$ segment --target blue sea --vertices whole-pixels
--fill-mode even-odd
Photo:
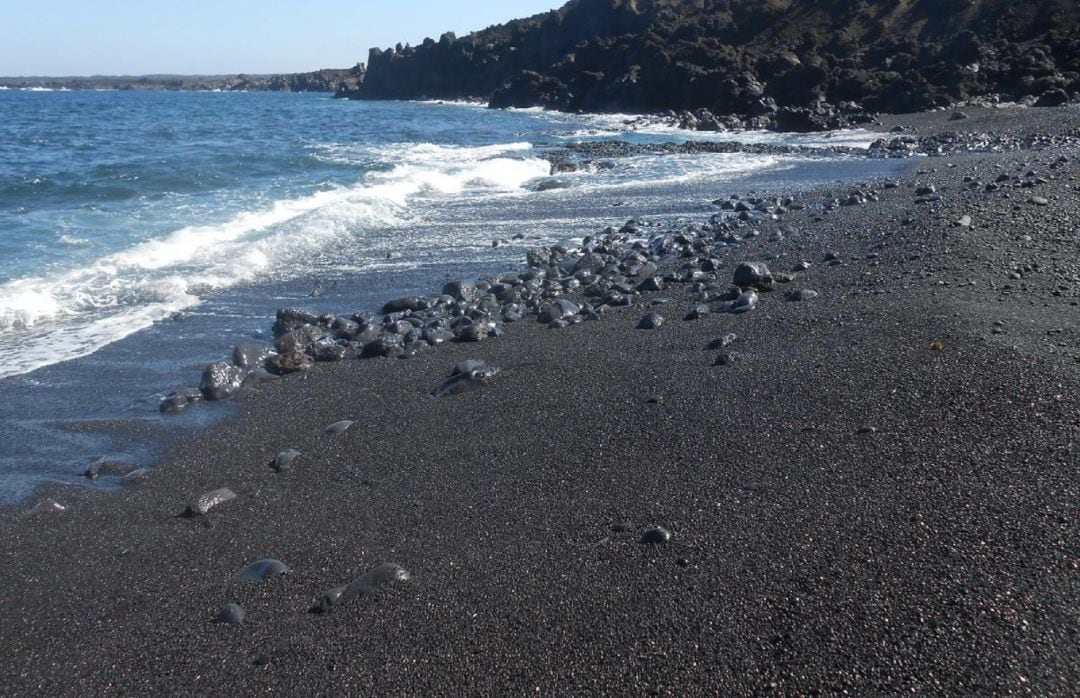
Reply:
[[[866,147],[876,136],[860,131],[794,137],[768,133],[690,134],[660,125],[632,126],[624,115],[564,115],[537,110],[493,111],[463,103],[342,102],[326,95],[277,93],[61,92],[0,90],[0,503],[20,503],[44,483],[115,488],[115,476],[92,483],[80,476],[95,457],[151,466],[171,444],[228,415],[229,405],[205,405],[178,415],[160,415],[157,403],[172,388],[196,385],[205,364],[229,357],[233,344],[267,337],[277,307],[294,306],[337,312],[375,311],[388,297],[436,291],[444,281],[522,268],[525,248],[586,235],[638,215],[658,220],[705,220],[711,200],[734,193],[812,186],[826,180],[853,180],[888,174],[897,164],[847,155],[753,155],[745,153],[624,157],[555,176],[545,154],[579,141],[684,142],[688,137],[765,143]]]

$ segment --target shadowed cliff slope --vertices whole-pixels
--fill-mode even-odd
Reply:
[[[370,51],[367,77],[355,96],[369,99],[490,98],[492,106],[543,106],[564,110],[648,112],[703,109],[746,117],[796,110],[827,114],[846,101],[872,111],[912,111],[952,103],[975,96],[1001,93],[1012,97],[1047,94],[1044,102],[1059,102],[1080,90],[1080,49],[1077,0],[865,0],[859,3],[827,0],[573,0],[557,10],[485,29],[459,39],[450,33],[416,46]]]

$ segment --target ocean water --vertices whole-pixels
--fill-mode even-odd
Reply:
[[[826,146],[866,147],[875,136],[861,131],[802,137],[763,133],[694,135],[703,139],[821,146],[820,155],[755,155],[746,153],[625,157],[557,176],[559,188],[541,186],[553,178],[547,154],[579,141],[681,142],[688,134],[662,126],[627,128],[627,117],[563,115],[536,110],[492,111],[466,104],[347,102],[321,95],[266,93],[58,92],[8,90],[0,93],[0,503],[21,502],[43,483],[114,488],[115,476],[90,483],[80,474],[98,456],[133,464],[151,464],[170,444],[228,414],[229,405],[210,405],[163,417],[156,408],[162,394],[175,387],[196,385],[204,364],[227,357],[235,343],[267,337],[276,307],[295,306],[339,312],[377,309],[389,296],[437,291],[444,281],[521,268],[525,248],[590,233],[634,217],[705,219],[707,201],[733,193],[887,175],[897,164],[831,153]],[[498,237],[513,242],[493,248]]]

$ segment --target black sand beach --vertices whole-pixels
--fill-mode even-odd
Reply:
[[[346,360],[265,385],[238,402],[236,417],[176,452],[142,482],[120,493],[46,492],[67,508],[26,517],[25,508],[1,511],[0,692],[9,695],[258,693],[315,694],[726,694],[1071,693],[1080,682],[1080,481],[1077,477],[1080,266],[1080,147],[914,159],[895,189],[878,182],[846,183],[798,197],[808,208],[754,226],[761,234],[725,256],[719,283],[728,285],[735,264],[773,254],[770,269],[787,272],[802,260],[812,266],[765,294],[753,312],[682,319],[693,305],[689,283],[641,296],[637,307],[611,309],[604,319],[551,331],[528,316],[499,339],[445,346],[408,359]],[[945,113],[889,118],[919,132],[1077,133],[1080,110],[975,110],[959,125]],[[384,563],[399,564],[411,577],[319,615],[308,611],[322,595]],[[464,359],[482,359],[502,369],[480,389],[435,400],[430,393]],[[257,585],[229,581],[247,565],[266,556],[284,561],[292,572]],[[202,517],[180,516],[196,496],[224,486],[238,495]],[[233,600],[247,611],[243,625],[214,624],[219,608]],[[287,447],[304,453],[281,474],[266,464]],[[868,193],[868,203],[821,211],[820,203]],[[667,543],[638,542],[653,525],[671,531]],[[667,318],[658,330],[635,329],[646,311]],[[734,333],[725,366],[710,342]],[[810,301],[784,301],[790,287],[819,291]],[[933,184],[940,200],[917,203],[916,189]],[[355,419],[344,434],[325,434],[326,424]]]

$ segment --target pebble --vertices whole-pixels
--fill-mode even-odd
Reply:
[[[188,508],[186,512],[188,516],[203,516],[207,514],[209,510],[221,504],[235,499],[237,496],[230,488],[220,488],[200,495]]]
[[[785,300],[793,302],[799,302],[812,299],[818,296],[818,292],[810,289],[800,288],[796,288],[788,291],[785,295]]]
[[[718,349],[725,348],[733,344],[737,339],[737,335],[733,333],[728,333],[713,341],[708,345],[707,349]]]
[[[328,425],[325,427],[324,432],[328,434],[339,434],[345,432],[353,426],[354,422],[349,420],[341,420]]]
[[[740,355],[734,352],[722,351],[717,356],[713,364],[715,366],[725,366],[734,363],[740,359]]]
[[[749,289],[739,294],[734,303],[731,312],[736,313],[743,313],[751,311],[756,307],[759,299],[758,295],[753,289]]]
[[[637,325],[637,329],[650,330],[658,329],[660,327],[664,324],[664,317],[656,313],[649,313],[641,317]]]
[[[357,597],[367,596],[378,592],[395,583],[410,581],[411,576],[405,569],[395,563],[383,563],[347,585],[328,590],[310,610],[316,613],[325,613]]]
[[[669,542],[672,534],[666,529],[662,527],[656,526],[645,531],[640,538],[640,543],[645,544],[657,544]]]
[[[436,399],[459,394],[480,388],[491,378],[498,373],[499,368],[478,360],[464,360],[453,368],[449,377],[433,391],[432,396]]]
[[[221,608],[215,618],[215,623],[226,624],[242,624],[246,617],[246,613],[244,609],[236,603],[228,603]]]
[[[249,582],[261,584],[273,577],[285,574],[291,570],[280,560],[273,558],[265,558],[252,563],[240,571],[233,579],[233,583],[240,583]]]
[[[26,512],[26,516],[33,516],[45,513],[66,511],[66,507],[52,498],[48,498],[36,504],[36,505]]]
[[[774,281],[773,275],[764,262],[742,262],[737,265],[733,273],[733,284],[742,288],[754,287],[760,290],[768,290],[772,288]]]
[[[279,452],[271,463],[271,467],[278,472],[283,472],[303,453],[296,449],[288,449]]]
[[[710,314],[709,306],[706,304],[698,304],[688,312],[685,318],[687,321],[691,321],[701,319]]]

